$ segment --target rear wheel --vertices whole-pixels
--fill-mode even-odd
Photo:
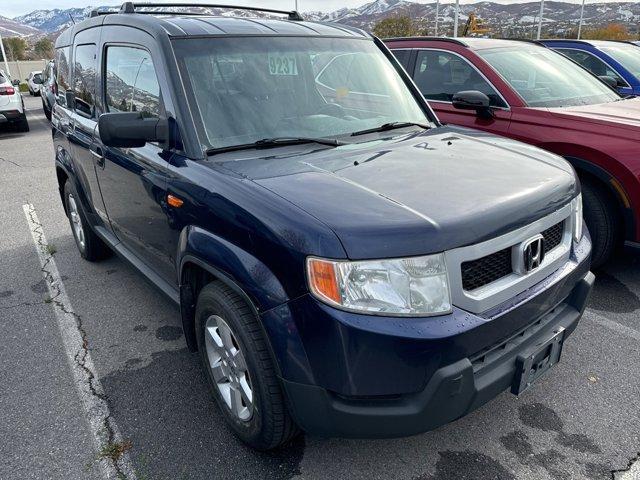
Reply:
[[[18,121],[16,125],[19,132],[29,132],[30,129],[26,114],[27,113],[23,113]]]
[[[69,180],[66,181],[64,189],[65,202],[67,213],[77,247],[81,255],[85,260],[93,262],[100,260],[109,256],[111,251],[103,241],[94,233],[89,224],[81,203],[75,189]]]
[[[42,101],[42,105],[45,116],[49,121],[51,121],[52,113],[50,109],[48,109],[45,101],[43,96]]]
[[[229,426],[242,441],[257,450],[269,450],[282,445],[296,436],[300,431],[289,415],[282,390],[262,330],[254,313],[239,295],[221,282],[213,282],[203,288],[198,297],[196,312],[196,321],[198,348],[210,382],[212,393]]]
[[[593,268],[601,267],[612,255],[619,241],[620,235],[620,216],[614,204],[614,200],[611,195],[596,183],[588,179],[582,179],[582,187],[584,207],[584,218],[592,238],[593,245],[592,252],[592,264]]]

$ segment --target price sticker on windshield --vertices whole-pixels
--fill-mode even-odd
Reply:
[[[293,76],[298,75],[297,63],[295,56],[283,54],[269,54],[268,58],[270,74],[278,76]]]

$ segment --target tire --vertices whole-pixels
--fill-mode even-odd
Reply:
[[[47,119],[47,120],[51,121],[52,113],[53,112],[49,109],[48,109],[44,100],[43,98],[42,103],[43,109],[45,116]]]
[[[98,261],[110,256],[111,251],[108,247],[95,233],[88,222],[82,203],[79,198],[75,189],[69,180],[67,180],[64,187],[64,196],[66,209],[74,239],[81,256],[86,260],[92,262]],[[81,229],[79,231],[78,223]]]
[[[30,129],[26,113],[23,113],[20,119],[16,124],[18,131],[23,132],[28,132],[31,130]]]
[[[196,311],[196,329],[199,352],[208,377],[212,393],[228,425],[243,442],[255,449],[264,451],[276,448],[288,442],[301,432],[290,416],[271,356],[261,327],[253,311],[239,295],[223,283],[216,281],[204,287],[198,297]],[[235,413],[224,396],[226,381],[230,387],[227,397],[234,398],[233,391],[240,392],[241,385],[248,386],[251,393],[251,403],[243,401]],[[223,328],[229,327],[232,346],[240,352],[234,356],[225,356],[219,353],[225,349]],[[211,364],[217,364],[217,373],[215,378]],[[240,358],[237,363],[229,358]],[[236,390],[230,386],[236,384]]]
[[[614,206],[614,199],[599,185],[588,179],[583,179],[582,184],[582,190],[584,206],[584,217],[591,236],[593,245],[592,250],[592,268],[596,269],[602,266],[609,260],[617,246],[620,236],[620,216]]]

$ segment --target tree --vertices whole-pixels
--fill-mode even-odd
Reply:
[[[49,59],[53,58],[54,54],[53,49],[53,42],[48,38],[42,38],[35,43],[33,49],[34,54],[37,59]]]
[[[605,27],[601,28],[586,30],[582,36],[584,39],[613,40],[630,40],[632,37],[625,25],[615,23],[611,23]]]
[[[402,16],[400,17],[392,17],[381,20],[373,27],[373,34],[381,38],[406,37],[415,36],[418,32],[418,30],[410,17],[406,16]]]
[[[17,37],[12,37],[4,39],[4,44],[8,60],[14,61],[19,60],[24,60],[27,47],[27,43],[24,39]]]

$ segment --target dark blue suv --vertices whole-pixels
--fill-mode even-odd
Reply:
[[[257,18],[201,15],[193,8],[180,15],[165,4],[151,10],[128,2],[116,14],[95,14],[61,34],[56,43],[56,101],[52,120],[59,190],[81,255],[92,262],[115,250],[180,306],[187,346],[201,355],[214,396],[230,427],[248,444],[259,449],[275,448],[303,430],[317,434],[356,437],[385,437],[415,434],[457,419],[509,388],[518,395],[559,360],[563,344],[580,320],[594,278],[589,269],[591,242],[583,224],[580,188],[571,166],[559,157],[527,145],[465,128],[442,125],[394,57],[379,40],[351,27],[304,22],[296,12],[260,11]],[[489,110],[469,95],[467,108]]]
[[[565,55],[599,77],[609,77],[615,80],[616,88],[621,95],[629,95],[640,96],[640,47],[631,42],[617,41],[555,39],[553,40],[540,40],[541,43]]]

